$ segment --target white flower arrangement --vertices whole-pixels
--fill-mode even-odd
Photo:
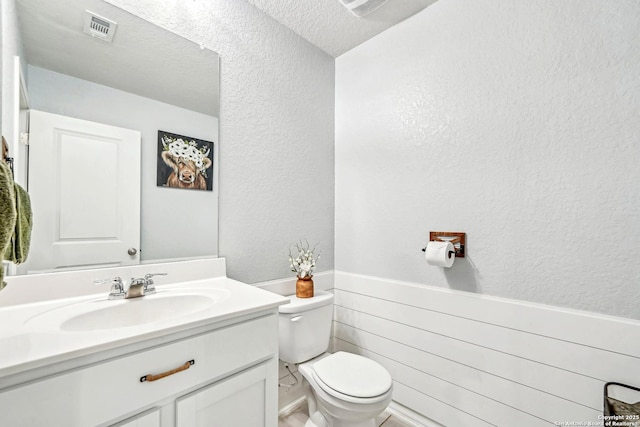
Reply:
[[[210,150],[204,146],[199,148],[197,142],[194,140],[186,141],[181,138],[177,138],[164,135],[162,139],[163,149],[164,151],[168,151],[173,155],[177,157],[181,157],[189,161],[193,161],[195,165],[206,178],[206,169],[204,166],[204,160],[209,154]]]
[[[304,244],[302,241],[294,245],[297,251],[297,255],[293,255],[290,247],[289,254],[289,259],[291,271],[296,273],[298,278],[303,279],[306,277],[312,278],[313,271],[316,267],[316,262],[319,258],[321,254],[315,255],[315,247],[311,249],[308,242],[305,239]]]

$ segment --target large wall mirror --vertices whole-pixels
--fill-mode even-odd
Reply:
[[[22,66],[29,111],[29,143],[25,165],[34,213],[32,245],[27,262],[17,268],[16,274],[120,265],[214,256],[218,255],[218,233],[219,57],[216,53],[101,0],[16,0],[18,31],[22,46]],[[187,153],[190,141],[212,142],[212,164],[204,172],[213,184],[206,190],[161,186],[158,175],[160,167],[172,167],[186,182],[194,177],[177,170],[187,163],[186,158],[176,158],[171,166],[161,154],[160,130],[181,140]],[[122,148],[119,134],[94,134],[93,125],[130,131],[140,136],[139,148],[131,154]],[[119,241],[120,260],[106,252],[87,257],[96,247],[99,252],[119,240],[122,228],[139,226],[139,241]],[[91,28],[92,36],[83,31],[86,22]],[[45,144],[53,144],[42,155]],[[114,28],[113,40],[107,40]],[[83,138],[93,140],[88,146]],[[203,172],[197,168],[191,175]]]

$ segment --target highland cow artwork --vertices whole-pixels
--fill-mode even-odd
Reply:
[[[185,189],[191,189],[212,191],[213,185],[213,153],[214,143],[158,130],[157,186]]]

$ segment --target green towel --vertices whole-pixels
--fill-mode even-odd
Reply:
[[[5,254],[10,244],[16,228],[17,217],[16,200],[14,182],[12,173],[8,166],[4,161],[0,161],[0,253]],[[0,289],[7,285],[3,280],[4,272],[4,268],[0,268]]]
[[[11,243],[5,252],[4,259],[11,261],[16,264],[21,264],[27,259],[30,243],[32,224],[32,212],[29,194],[19,185],[14,183],[15,201],[17,215],[17,219],[13,235],[11,239]]]

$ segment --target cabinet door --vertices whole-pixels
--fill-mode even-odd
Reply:
[[[180,398],[176,402],[176,413],[177,427],[241,426],[262,427],[269,427],[275,425],[271,420],[268,388],[270,384],[268,373],[267,364],[262,364],[244,371]]]
[[[159,409],[155,409],[144,413],[128,419],[111,427],[160,427],[160,413]]]

